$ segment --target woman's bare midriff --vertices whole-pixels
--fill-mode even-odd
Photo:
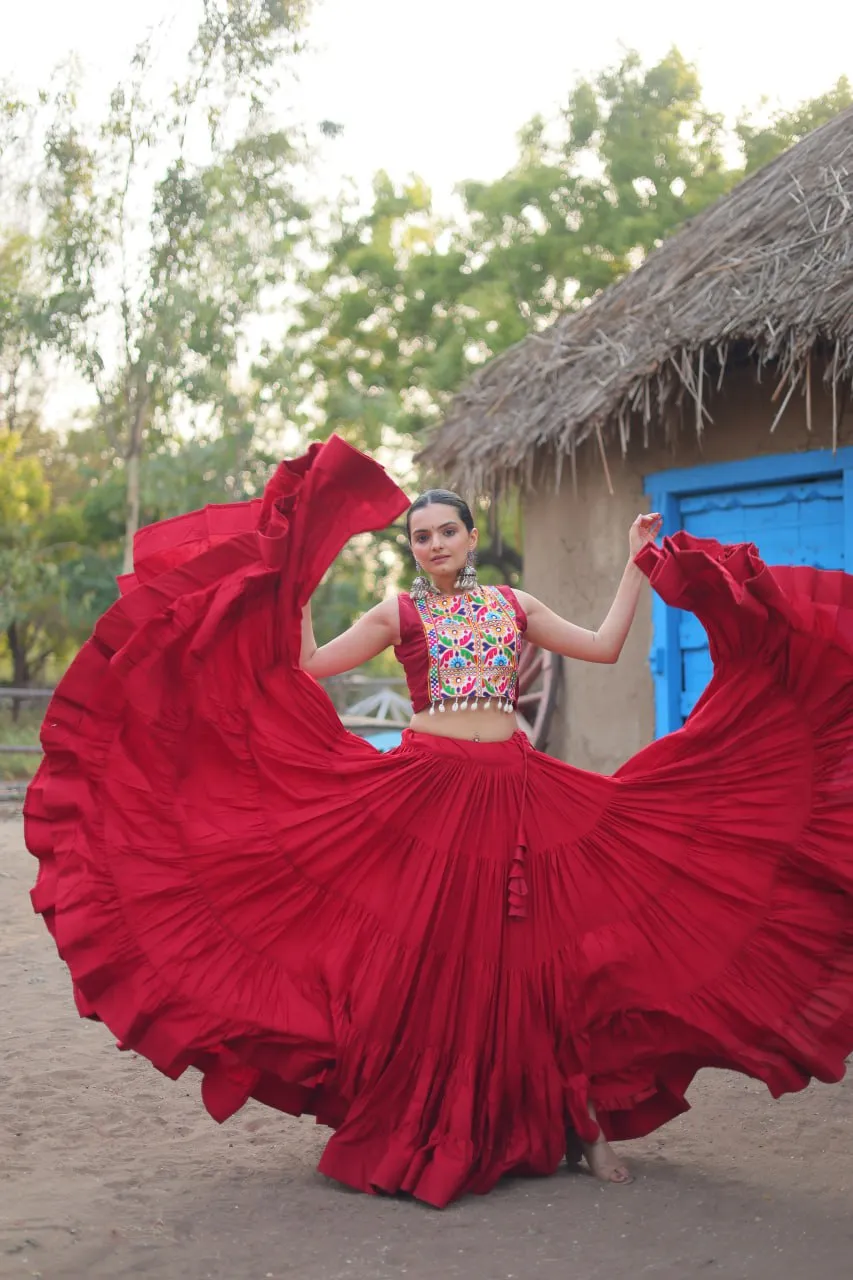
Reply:
[[[508,740],[520,729],[515,713],[506,713],[495,708],[483,708],[452,711],[449,704],[443,713],[437,710],[433,715],[427,709],[412,715],[409,726],[412,730],[420,733],[466,741],[499,742]]]

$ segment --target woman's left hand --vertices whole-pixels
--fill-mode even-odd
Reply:
[[[654,542],[662,527],[662,517],[659,513],[639,514],[631,527],[629,534],[630,553],[632,558],[646,545]]]

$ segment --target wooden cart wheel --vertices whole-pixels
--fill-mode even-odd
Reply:
[[[519,687],[518,716],[521,727],[535,748],[543,751],[547,745],[549,732],[560,689],[562,673],[562,661],[559,656],[530,644],[524,644],[519,669]]]

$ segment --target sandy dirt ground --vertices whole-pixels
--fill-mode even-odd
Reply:
[[[35,864],[24,849],[20,818],[0,822],[0,1276],[77,1280],[154,1277],[158,1280],[526,1280],[685,1280],[847,1280],[853,1273],[853,1083],[811,1089],[776,1104],[756,1084],[723,1073],[706,1073],[693,1085],[693,1111],[650,1139],[623,1148],[638,1178],[631,1188],[603,1187],[586,1174],[564,1171],[549,1180],[511,1180],[486,1198],[469,1198],[440,1213],[408,1200],[359,1196],[327,1181],[314,1171],[325,1137],[318,1127],[252,1105],[221,1128],[201,1108],[197,1076],[171,1083],[134,1056],[117,1053],[105,1028],[76,1018],[66,972],[27,897]]]

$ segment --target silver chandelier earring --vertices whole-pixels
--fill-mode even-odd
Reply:
[[[425,600],[432,589],[432,583],[423,570],[419,568],[419,571],[413,582],[409,592],[410,596],[413,600],[420,601]]]
[[[476,574],[476,563],[475,556],[473,551],[469,551],[464,567],[457,579],[455,585],[455,589],[461,592],[467,592],[473,590],[478,586],[478,582]]]

